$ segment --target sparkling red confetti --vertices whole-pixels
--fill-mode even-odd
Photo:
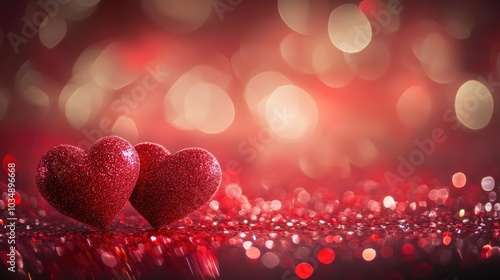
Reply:
[[[233,279],[244,273],[243,279],[328,279],[333,275],[341,279],[365,279],[367,275],[375,279],[475,279],[479,276],[496,277],[500,273],[494,265],[500,257],[500,234],[496,226],[498,213],[480,206],[476,215],[473,210],[479,203],[488,201],[488,196],[472,205],[461,207],[446,207],[425,196],[412,207],[379,210],[373,207],[373,201],[381,202],[386,196],[384,187],[380,187],[379,193],[348,192],[347,196],[354,197],[354,202],[343,203],[336,201],[342,194],[300,189],[280,196],[280,207],[271,207],[278,204],[275,197],[248,199],[237,185],[228,185],[214,196],[211,202],[184,218],[158,230],[153,230],[141,216],[121,213],[111,224],[108,232],[95,231],[60,215],[56,212],[40,205],[39,199],[20,192],[21,202],[17,209],[20,218],[17,239],[18,260],[24,267],[17,272],[20,279],[70,278],[83,279],[109,279],[121,275],[127,279],[156,279],[161,276],[179,279]],[[335,206],[334,210],[317,211],[317,202]],[[309,201],[305,203],[296,198],[308,191]],[[394,203],[411,205],[415,201],[395,199]],[[450,194],[449,199],[458,200],[462,193]],[[231,199],[234,203],[225,205],[219,201]],[[5,213],[0,211],[0,218],[5,221]],[[3,235],[0,239],[0,244],[7,242]],[[457,215],[463,209],[466,215]],[[77,267],[70,271],[64,267]]]

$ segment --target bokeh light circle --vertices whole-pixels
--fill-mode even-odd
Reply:
[[[224,89],[212,84],[206,83],[198,83],[191,88],[186,94],[184,101],[186,119],[195,127],[199,130],[208,134],[216,134],[226,130],[233,121],[235,116],[235,110],[231,99]]]
[[[313,267],[308,263],[301,263],[297,265],[295,269],[295,274],[301,279],[307,279],[312,275],[313,271]]]
[[[266,105],[266,119],[269,127],[277,136],[288,139],[298,139],[315,130],[318,120],[318,110],[315,102],[309,94],[301,88],[294,85],[285,85],[276,89],[267,100]]]
[[[466,178],[465,174],[461,172],[456,172],[452,177],[452,181],[453,185],[457,188],[461,188],[465,186],[466,182]]]
[[[169,31],[177,33],[185,33],[193,31],[202,26],[208,19],[213,10],[212,11],[214,5],[212,1],[198,0],[185,0],[181,1],[173,0],[142,0],[143,8],[146,13],[162,27]]]
[[[492,191],[494,189],[495,185],[495,181],[493,177],[489,176],[485,177],[481,180],[481,186],[483,190],[488,191]]]
[[[455,109],[456,115],[460,122],[467,127],[474,130],[478,130],[487,126],[491,119],[493,112],[494,102],[491,94],[487,87],[480,82],[475,80],[469,80],[460,87],[456,95],[455,102]]]
[[[372,32],[370,23],[368,20],[355,4],[344,4],[334,9],[330,15],[328,26],[328,31],[331,42],[340,50],[346,53],[355,53],[360,51],[367,47],[372,38]]]
[[[263,254],[261,258],[261,261],[264,266],[270,269],[274,268],[279,265],[280,261],[280,260],[277,254],[273,252],[270,251]]]
[[[325,264],[329,264],[333,262],[335,258],[335,253],[332,249],[328,248],[322,248],[318,253],[318,259],[321,263]]]
[[[374,260],[376,256],[376,252],[375,250],[371,248],[367,248],[362,252],[362,256],[365,261],[372,261]]]

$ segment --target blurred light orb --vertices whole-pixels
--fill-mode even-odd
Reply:
[[[371,248],[366,248],[362,253],[362,258],[366,261],[372,261],[374,260],[376,256],[376,252],[375,250]]]
[[[279,137],[291,140],[295,140],[300,138],[309,133],[313,132],[316,128],[318,120],[318,110],[315,102],[309,94],[301,88],[294,85],[284,85],[276,89],[267,100],[266,105],[266,119],[270,129]]]
[[[357,76],[365,80],[372,81],[376,80],[384,76],[389,68],[390,62],[390,53],[386,43],[380,40],[373,40],[367,47],[360,51],[356,53],[346,53],[345,56],[349,66],[353,72],[355,72]]]
[[[447,39],[439,33],[431,32],[422,40],[420,47],[414,45],[413,48],[416,55],[423,65],[423,69],[428,77],[435,82],[442,84],[447,84],[453,82],[459,74],[459,66],[457,63],[457,58],[454,54],[454,47],[451,41]]]
[[[423,126],[426,123],[430,116],[432,108],[432,102],[428,92],[424,89],[418,86],[412,86],[403,93],[398,101],[396,106],[399,118],[403,123],[409,127],[416,128]]]
[[[461,188],[465,186],[466,182],[466,178],[465,174],[461,172],[456,172],[452,177],[452,181],[453,185],[457,188]]]
[[[129,117],[125,116],[121,115],[123,116],[118,117],[113,126],[112,127],[111,131],[112,135],[114,135],[122,137],[126,139],[130,142],[133,143],[137,143],[138,141],[138,130],[135,121]]]
[[[324,248],[319,251],[317,256],[319,261],[324,264],[329,264],[333,262],[335,258],[335,253],[332,249],[328,248]]]
[[[489,200],[490,202],[494,202],[497,198],[497,193],[493,191],[488,194]]]
[[[212,13],[213,5],[212,1],[200,0],[184,0],[180,1],[176,0],[142,0],[142,5],[145,12],[152,17],[154,21],[167,30],[176,33],[185,33],[193,31],[202,26],[208,19],[211,13]]]
[[[400,27],[400,14],[403,9],[403,7],[399,1],[395,1],[391,0],[390,1],[374,0],[363,0],[359,5],[360,10],[366,15],[371,24],[372,28],[373,37],[377,36],[382,32],[386,32],[390,33],[398,31]]]
[[[23,96],[25,100],[34,105],[40,107],[47,109],[49,108],[50,102],[49,96],[43,91],[39,88],[35,86],[30,86],[27,90],[23,92]]]
[[[277,254],[273,252],[270,251],[265,253],[264,254],[261,259],[262,264],[266,267],[270,269],[274,268],[278,266],[280,262],[280,260]]]
[[[185,113],[185,101],[187,93],[195,83],[201,82],[199,78],[189,74],[190,73],[186,73],[178,78],[176,82],[171,86],[164,99],[164,105],[165,119],[177,128],[184,130],[194,130],[195,128],[187,119]]]
[[[123,58],[120,54],[122,51],[120,46],[116,43],[112,43],[105,48],[95,60],[92,65],[91,74],[95,82],[102,87],[116,90],[124,87],[132,83],[136,79],[137,74],[126,66]]]
[[[39,38],[43,45],[48,48],[51,49],[58,45],[64,38],[66,34],[67,30],[67,25],[65,20],[62,17],[56,16],[54,17],[48,17],[48,20],[46,24],[42,24],[39,28]]]
[[[61,13],[65,19],[73,21],[77,21],[85,19],[92,15],[95,10],[97,10],[98,4],[100,0],[74,0],[65,5],[61,5]]]
[[[233,183],[226,186],[225,191],[226,196],[233,199],[240,197],[242,194],[242,188],[238,185]]]
[[[278,10],[280,15],[282,19],[288,27],[297,32],[303,34],[308,34],[307,23],[310,18],[309,12],[310,10],[310,1],[306,0],[278,0]]]
[[[282,74],[278,72],[272,71],[265,71],[257,74],[250,79],[247,84],[245,88],[244,94],[245,100],[249,108],[253,113],[261,115],[265,115],[265,105],[269,96],[279,87],[284,85],[291,84],[291,80]]]
[[[213,200],[209,203],[209,207],[213,210],[215,211],[219,210],[219,202],[217,200]]]
[[[252,241],[247,241],[249,240],[245,241],[244,241],[242,245],[245,250],[247,250],[251,248],[252,246]]]
[[[468,10],[464,9],[465,8],[459,9],[457,5],[457,7],[451,7],[446,11],[445,20],[445,27],[447,32],[452,36],[458,39],[465,39],[469,38],[469,37],[472,32],[474,25],[474,21],[473,17]]]
[[[340,88],[346,86],[354,79],[355,75],[357,64],[352,65],[347,63],[344,53],[337,48],[328,41],[318,43],[314,49],[312,55],[312,64],[318,78],[326,85],[333,88]]]
[[[218,69],[228,67],[226,68],[230,69],[229,65],[226,66],[225,63],[228,63],[227,58],[220,54],[216,53],[217,54],[211,54],[212,59],[216,60],[216,64],[215,67],[211,65],[203,64],[197,65],[189,70],[187,73],[191,76],[196,77],[202,81],[220,86],[222,88],[226,88],[232,80],[232,75],[227,71],[222,71]]]
[[[296,71],[303,73],[309,74],[314,73],[313,61],[312,54],[314,49],[316,45],[314,41],[309,37],[299,34],[295,33],[289,33],[282,41],[280,45],[280,49],[281,55],[285,61],[290,67]]]
[[[388,208],[394,210],[396,207],[396,203],[393,197],[391,196],[386,196],[383,200],[383,204],[385,208]]]
[[[307,204],[309,202],[310,198],[311,198],[309,193],[306,191],[304,190],[300,192],[297,197],[298,202],[299,202],[303,204]]]
[[[71,81],[79,84],[88,82],[93,79],[92,72],[93,63],[97,59],[104,49],[100,46],[92,45],[83,50],[78,57],[73,66],[72,73],[72,77]]]
[[[269,249],[272,249],[274,246],[274,241],[272,240],[266,240],[265,243],[265,247]]]
[[[271,203],[272,210],[276,211],[281,209],[282,205],[281,201],[277,200],[273,200]]]
[[[107,266],[111,268],[115,267],[117,265],[117,261],[114,255],[110,253],[103,251],[101,253],[101,259],[103,263]]]
[[[104,98],[106,91],[94,82],[89,82],[76,88],[71,86],[67,89],[74,89],[74,91],[66,94],[70,94],[64,107],[66,116],[71,125],[75,128],[78,129],[82,128],[90,119],[102,109]],[[66,86],[64,90],[66,90]]]
[[[291,29],[300,34],[309,34],[317,30],[320,21],[322,17],[321,13],[327,11],[327,1],[323,0],[317,0],[313,2],[306,0],[278,0],[278,11],[284,23]]]
[[[32,65],[31,61],[27,60],[18,70],[15,77],[15,84],[17,92],[22,92],[26,91],[29,87],[33,86],[37,86],[45,82],[45,77],[40,73],[32,69]]]
[[[201,131],[208,134],[216,134],[222,132],[228,128],[234,120],[235,112],[231,99],[224,89],[212,84],[206,83],[198,83],[191,88],[186,94],[184,102],[185,112],[186,119],[196,128]]]
[[[485,205],[485,210],[486,212],[490,212],[492,210],[492,206],[491,202],[487,202]]]
[[[477,130],[484,128],[490,122],[493,112],[494,103],[492,95],[486,86],[476,80],[469,80],[460,87],[456,95],[455,102],[455,109],[456,115],[460,122],[470,129]]]
[[[355,4],[344,4],[334,9],[330,15],[328,25],[328,31],[331,42],[339,49],[346,53],[355,53],[360,51],[367,47],[372,38],[371,24],[365,16]]]
[[[488,191],[492,191],[494,189],[495,185],[495,181],[493,177],[489,176],[485,177],[481,180],[481,186],[483,190]]]
[[[378,153],[377,149],[375,145],[371,140],[363,136],[356,139],[353,139],[351,143],[348,145],[350,149],[349,149],[347,154],[349,158],[349,162],[353,165],[360,167],[364,167],[372,162],[376,159]]]
[[[295,268],[295,274],[301,279],[308,279],[313,273],[313,268],[310,263],[302,262],[304,263],[299,263]]]
[[[261,254],[260,250],[258,248],[254,247],[250,247],[247,251],[246,249],[246,255],[249,259],[253,259],[254,260],[259,258]]]

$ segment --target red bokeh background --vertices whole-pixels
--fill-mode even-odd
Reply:
[[[0,86],[5,108],[0,124],[0,155],[12,154],[19,163],[19,189],[35,195],[34,173],[38,160],[47,150],[59,144],[78,144],[90,140],[83,131],[89,132],[96,138],[107,133],[98,131],[100,122],[107,118],[114,124],[121,114],[111,108],[113,101],[130,93],[148,73],[146,64],[163,69],[169,73],[159,86],[150,91],[144,100],[130,106],[131,112],[127,117],[134,122],[137,133],[120,132],[133,144],[145,141],[159,142],[172,152],[186,147],[199,146],[211,151],[219,161],[224,172],[223,187],[230,182],[238,183],[248,196],[259,196],[278,188],[291,190],[296,187],[321,186],[331,189],[345,190],[361,180],[368,179],[384,182],[388,171],[397,175],[401,157],[406,158],[419,147],[414,142],[429,138],[435,129],[442,129],[447,137],[443,143],[439,143],[411,175],[428,180],[435,178],[444,184],[451,184],[451,175],[459,171],[467,173],[467,179],[478,184],[482,176],[500,176],[500,133],[498,129],[500,114],[496,107],[500,88],[500,11],[495,1],[398,1],[403,9],[397,16],[398,23],[396,29],[372,34],[372,44],[382,44],[387,53],[367,49],[355,54],[345,56],[347,66],[338,67],[336,75],[352,71],[353,78],[343,86],[331,87],[321,81],[317,72],[309,71],[312,52],[318,41],[328,38],[327,22],[330,11],[343,4],[350,3],[358,5],[372,23],[372,32],[376,31],[377,16],[384,10],[383,1],[318,1],[325,7],[323,12],[311,8],[311,15],[307,19],[318,28],[305,35],[292,30],[280,15],[279,1],[231,1],[234,5],[220,16],[215,5],[203,24],[189,32],[178,32],[176,25],[154,20],[147,11],[153,1],[100,1],[86,18],[79,20],[65,19],[67,29],[62,40],[50,48],[37,36],[18,46],[18,54],[8,39],[9,32],[20,34],[23,27],[22,17],[30,18],[39,8],[34,1],[5,1],[0,4]],[[282,74],[311,97],[316,106],[317,120],[303,136],[289,139],[276,136],[269,140],[263,131],[268,125],[245,101],[245,90],[252,77],[264,71],[274,71]],[[176,82],[191,69],[199,65],[207,65],[216,70],[203,72],[207,80],[226,83],[223,88],[234,109],[234,117],[228,126],[220,132],[210,134],[197,130],[187,130],[173,124],[165,115],[174,108],[164,105],[166,96]],[[88,117],[81,127],[75,128],[68,119],[60,100],[62,93],[75,77],[75,65],[81,54],[93,48],[102,51],[111,44],[113,57],[120,63],[110,66],[109,71],[119,70],[136,75],[127,84],[114,89],[108,89],[100,107]],[[493,114],[487,126],[477,131],[448,118],[454,116],[454,100],[460,86],[470,79],[485,81],[494,101]],[[433,34],[441,39],[429,43],[430,57],[435,60],[446,54],[446,64],[454,74],[443,82],[431,76],[417,50]],[[402,108],[417,116],[416,125],[409,125],[402,120],[397,108],[398,102],[405,91],[414,85],[424,90],[411,101],[415,105]],[[459,38],[449,29],[455,26],[467,34],[464,38]],[[295,39],[284,52],[283,40],[288,36]],[[42,91],[26,94],[30,86]],[[349,68],[353,59],[357,63],[355,71]],[[217,103],[212,105],[210,113],[218,110]],[[242,152],[241,145],[254,152]]]

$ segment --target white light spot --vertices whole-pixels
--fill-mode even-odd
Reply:
[[[227,14],[224,14],[224,7],[221,7],[219,2],[215,2],[203,0],[184,0],[180,1],[176,0],[143,0],[142,2],[144,11],[156,21],[160,25],[168,31],[179,33],[184,33],[193,31],[199,28],[206,22],[213,10],[214,10],[222,21]],[[231,8],[235,9],[224,1],[223,5],[227,5]]]
[[[303,34],[308,34],[318,30],[317,29],[323,25],[321,24],[327,22],[328,14],[328,3],[323,0],[315,0],[314,2],[307,0],[278,0],[278,7],[279,13],[282,19],[288,27],[297,32]]]
[[[285,85],[276,89],[268,99],[266,105],[266,116],[269,127],[277,136],[291,140],[300,138],[309,133],[312,133],[316,128],[318,120],[318,110],[315,102],[307,92],[297,86],[291,85]]]
[[[486,176],[488,177],[484,177],[481,181],[481,185],[483,189],[483,190],[487,191],[491,191],[493,190],[495,185],[495,180],[490,176]]]
[[[386,196],[383,201],[383,204],[385,208],[391,208],[389,209],[394,210],[396,207],[396,203],[393,197],[391,196]]]
[[[280,261],[280,260],[276,253],[272,252],[267,252],[262,256],[261,260],[264,266],[270,269],[274,268],[279,265]]]
[[[487,87],[478,81],[474,80],[469,80],[460,87],[456,95],[455,102],[455,111],[458,118],[462,124],[471,129],[477,130],[485,127],[489,123],[493,113],[494,102],[491,94]]]
[[[355,4],[345,4],[334,9],[330,15],[328,26],[328,31],[330,39],[337,48],[347,53],[354,53],[363,50],[370,42],[372,38],[372,32],[370,23],[368,20]]]
[[[135,121],[129,117],[125,116],[119,116],[112,127],[111,133],[114,135],[120,136],[128,140],[129,142],[134,143],[138,141],[138,130]]]
[[[241,196],[242,194],[242,190],[240,186],[236,184],[233,183],[226,186],[225,193],[229,198],[237,198]]]
[[[367,248],[362,252],[362,256],[365,261],[370,261],[374,260],[376,256],[376,252],[375,250],[371,248]]]
[[[461,188],[465,186],[466,182],[466,178],[465,174],[461,172],[456,172],[452,177],[452,181],[453,185],[457,188]]]
[[[209,206],[211,209],[216,211],[219,210],[219,202],[215,200],[214,200],[210,202],[209,205]]]
[[[62,17],[57,16],[55,17],[48,17],[48,21],[47,24],[42,24],[39,29],[39,36],[40,40],[45,47],[51,49],[58,45],[62,41],[65,36],[67,31],[67,27],[66,22]]]
[[[194,127],[203,132],[209,134],[216,134],[224,131],[230,126],[234,119],[235,113],[233,104],[228,94],[221,88],[215,85],[207,83],[198,83],[191,88],[186,94],[184,101],[185,113],[186,118]]]

